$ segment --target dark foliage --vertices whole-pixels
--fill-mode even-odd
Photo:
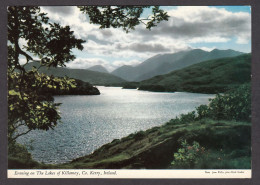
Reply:
[[[146,8],[150,8],[150,6],[79,6],[79,9],[83,12],[88,15],[90,19],[90,23],[101,25],[100,26],[101,29],[113,27],[114,28],[122,28],[127,32],[132,29],[132,30],[138,25],[141,23],[145,24],[147,29],[151,29],[153,27],[158,26],[156,25],[162,21],[167,20],[168,20],[169,17],[165,11],[161,9],[157,6],[152,7],[152,14],[146,18],[141,18],[141,15]]]
[[[208,106],[204,105],[202,105],[197,108],[198,118],[207,118],[205,117],[212,118],[218,120],[229,120],[246,121],[250,121],[251,119],[251,88],[250,84],[244,84],[239,87],[236,88],[229,91],[224,94],[217,94],[215,98],[211,100],[210,99],[210,104]]]

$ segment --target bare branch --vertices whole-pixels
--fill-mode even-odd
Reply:
[[[23,135],[25,135],[31,131],[33,129],[29,129],[29,130],[23,133],[16,135],[15,137],[11,139],[11,142],[14,141],[19,137]]]

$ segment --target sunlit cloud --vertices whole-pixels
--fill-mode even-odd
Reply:
[[[169,21],[162,22],[155,27],[150,31],[146,29],[142,24],[138,25],[135,30],[131,30],[130,33],[126,33],[120,28],[99,29],[99,25],[90,24],[88,16],[79,11],[78,7],[72,6],[53,7],[45,6],[41,9],[48,14],[50,21],[57,22],[64,26],[69,25],[74,32],[77,38],[86,39],[83,50],[75,61],[70,62],[67,66],[73,68],[87,68],[96,65],[102,65],[109,70],[113,70],[119,66],[126,65],[135,65],[157,54],[172,53],[192,48],[196,48],[194,44],[200,43],[200,49],[208,51],[215,48],[215,43],[227,43],[231,47],[227,49],[238,48],[234,45],[249,45],[251,38],[251,14],[247,12],[232,12],[220,7],[194,6],[190,7],[186,6],[181,7],[167,8],[168,15],[170,15]],[[245,48],[246,51],[250,52],[251,48]],[[203,47],[203,43],[208,44]],[[99,57],[93,58],[94,55]]]

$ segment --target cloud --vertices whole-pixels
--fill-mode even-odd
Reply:
[[[113,34],[111,30],[100,30],[101,34],[105,37],[111,37]]]
[[[141,63],[143,61],[137,60],[124,61],[122,60],[118,60],[113,62],[112,61],[112,65],[114,69],[120,67],[124,65],[128,65],[135,66]]]
[[[217,48],[215,47],[200,47],[196,48],[192,48],[195,49],[202,49],[202,50],[210,52],[211,51]]]
[[[75,6],[49,6],[45,6],[41,7],[41,9],[48,14],[47,15],[50,19],[52,21],[59,23],[64,26],[69,25],[72,31],[73,31],[77,38],[85,39],[88,37],[88,33],[92,32],[94,29],[98,29],[97,25],[90,24],[87,16],[81,13],[79,9]]]
[[[46,10],[54,14],[65,16],[70,16],[74,11],[74,7],[70,6],[44,6],[46,7],[42,7]]]
[[[220,9],[212,7],[188,7],[184,6],[167,12],[171,16],[168,22],[163,22],[160,24],[150,32],[147,32],[143,29],[139,28],[138,32],[146,37],[149,36],[163,36],[175,39],[181,39],[186,42],[227,42],[231,37],[235,37],[240,40],[245,40],[249,41],[251,37],[251,17],[249,13],[243,12],[232,13],[224,9]],[[216,39],[208,39],[210,38],[218,38]]]
[[[19,57],[19,63],[22,65],[26,64],[27,61],[26,58],[22,57]]]
[[[232,12],[228,11],[223,8],[210,7],[202,6],[203,7],[195,6],[190,7],[186,6],[178,7],[167,11],[170,16],[169,21],[164,21],[159,24],[150,31],[146,29],[144,25],[140,24],[133,30],[126,34],[121,28],[99,29],[99,25],[90,24],[88,16],[79,11],[78,7],[72,6],[53,7],[43,6],[43,11],[48,13],[51,21],[57,22],[64,26],[69,25],[77,37],[87,41],[83,45],[85,50],[76,53],[81,55],[74,61],[68,64],[69,67],[76,68],[87,68],[97,64],[105,66],[110,70],[118,66],[124,65],[137,64],[157,54],[172,53],[187,49],[193,44],[198,43],[208,43],[205,48],[200,44],[201,49],[208,50],[212,49],[214,43],[227,43],[235,40],[237,44],[247,44],[251,38],[251,17],[250,13],[244,12]],[[93,56],[97,56],[95,59]]]
[[[166,47],[162,44],[157,43],[153,44],[141,43],[133,43],[128,45],[124,45],[119,43],[119,44],[116,45],[116,49],[121,50],[131,50],[137,52],[170,52],[170,49]]]
[[[86,69],[95,65],[101,65],[107,69],[108,71],[112,71],[117,68],[124,65],[132,65],[134,66],[139,64],[143,61],[137,60],[116,60],[112,62],[112,63],[104,59],[100,58],[77,58],[73,61],[71,61],[65,65],[69,68],[76,69]]]

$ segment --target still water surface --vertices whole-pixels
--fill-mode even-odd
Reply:
[[[162,93],[142,91],[131,89],[122,89],[118,87],[98,87],[101,93],[99,96],[87,96],[83,95],[79,96],[55,96],[55,102],[62,103],[60,110],[62,118],[62,123],[57,126],[54,130],[44,131],[34,131],[24,136],[19,138],[18,142],[27,145],[30,150],[34,159],[41,162],[48,163],[61,163],[71,161],[71,160],[91,153],[102,145],[110,142],[114,139],[118,139],[138,131],[147,129],[156,126],[161,125],[178,115],[192,111],[201,104],[208,104],[208,99],[214,97],[213,95],[181,92],[169,93]]]

